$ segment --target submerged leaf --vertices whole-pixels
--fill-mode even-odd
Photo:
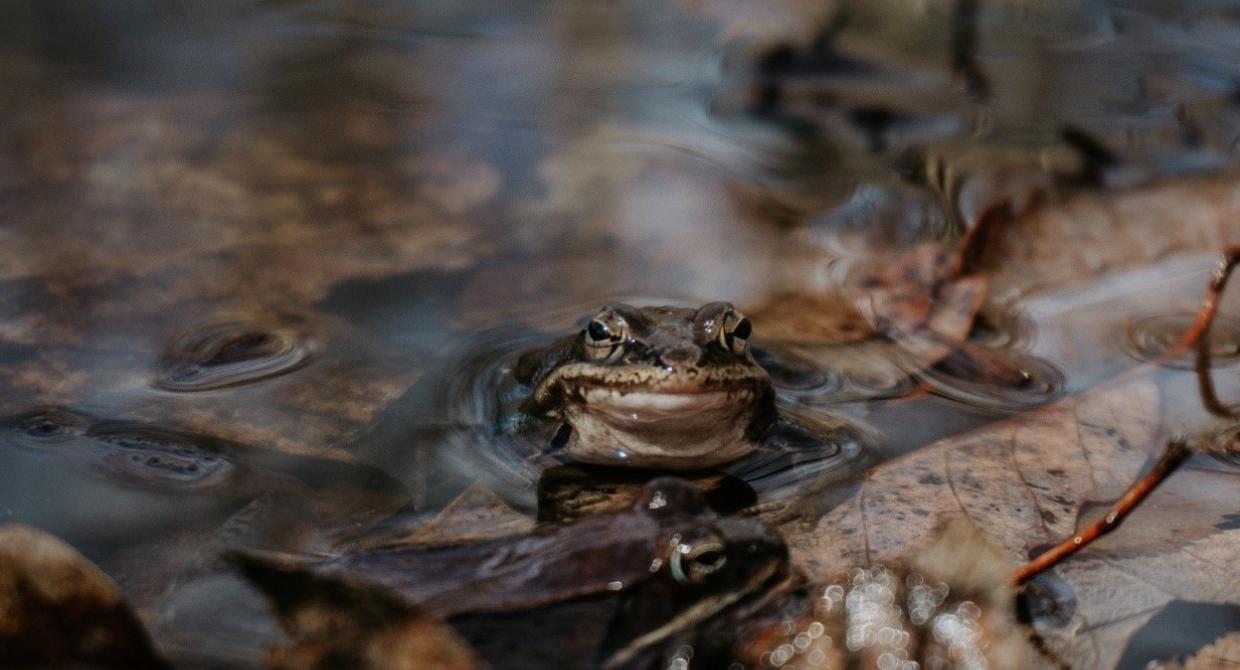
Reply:
[[[282,625],[294,639],[293,644],[270,651],[267,661],[271,668],[357,668],[363,670],[471,670],[486,667],[452,629],[386,588],[317,574],[307,569],[253,556],[235,554],[233,561],[245,576],[267,596]]]
[[[881,565],[924,546],[943,519],[962,514],[1005,550],[1012,561],[1024,561],[1043,546],[1073,535],[1093,509],[1118,497],[1149,461],[1159,442],[1162,405],[1158,388],[1146,378],[1102,387],[1051,407],[940,442],[869,471],[848,496],[811,526],[786,526],[794,560],[816,580],[829,579],[841,565]],[[1055,569],[1076,595],[1077,607],[1066,626],[1043,632],[1051,649],[1081,667],[1114,668],[1131,635],[1166,604],[1177,599],[1217,603],[1240,602],[1240,531],[1226,524],[1226,518],[1240,503],[1235,471],[1194,460],[1161,486],[1118,530]]]
[[[22,525],[8,525],[0,529],[0,657],[6,667],[61,667],[82,664],[103,668],[165,668],[169,666],[154,648],[141,622],[110,579],[72,548],[46,533]]]

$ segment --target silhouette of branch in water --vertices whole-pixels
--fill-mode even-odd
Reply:
[[[1225,248],[1223,257],[1212,278],[1206,296],[1195,320],[1176,344],[1167,352],[1166,356],[1177,355],[1191,347],[1196,347],[1195,368],[1203,404],[1208,411],[1217,416],[1228,418],[1236,418],[1237,414],[1234,410],[1222,404],[1216,394],[1211,374],[1209,333],[1217,314],[1222,295],[1228,280],[1240,259],[1240,245]]]
[[[1018,586],[1057,564],[1113,530],[1152,492],[1179,467],[1191,452],[1183,438],[1177,437],[1168,441],[1165,451],[1152,468],[1133,483],[1119,500],[1115,502],[1106,515],[1077,534],[1044,552],[1014,572],[1010,580],[1013,585]]]
[[[980,0],[957,0],[954,8],[951,32],[951,58],[953,71],[962,78],[968,93],[976,100],[982,100],[989,96],[990,86],[977,60],[978,42],[977,27],[980,8]]]

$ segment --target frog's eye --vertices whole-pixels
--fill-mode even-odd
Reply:
[[[700,531],[672,546],[669,558],[669,567],[672,577],[681,585],[701,585],[723,570],[727,562],[727,549],[724,539],[716,530],[707,528]]]
[[[598,361],[610,361],[615,359],[622,350],[622,345],[628,336],[628,327],[624,319],[614,312],[605,310],[593,318],[587,325],[584,332],[584,342],[587,355],[592,359]]]
[[[722,317],[719,330],[719,341],[721,346],[737,355],[744,355],[748,348],[749,339],[752,333],[752,327],[750,321],[741,313],[734,309],[729,309]]]

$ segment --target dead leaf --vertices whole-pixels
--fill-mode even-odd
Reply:
[[[827,580],[839,565],[874,565],[892,561],[926,543],[943,520],[962,513],[987,536],[1004,548],[1013,561],[1022,562],[1038,547],[1071,536],[1081,524],[1082,509],[1110,502],[1124,490],[1159,447],[1162,404],[1157,386],[1146,378],[1105,386],[1059,404],[937,443],[870,470],[855,486],[849,497],[811,525],[785,527],[795,563],[805,568],[813,580]],[[1240,506],[1240,492],[1234,471],[1197,465],[1180,470],[1115,532],[1056,569],[1077,595],[1079,606],[1070,626],[1045,634],[1056,654],[1080,667],[1107,668],[1115,665],[1130,635],[1162,606],[1176,598],[1212,602],[1232,602],[1240,591],[1240,556],[1230,548],[1240,541],[1240,531],[1226,526],[1223,516]]]
[[[1240,665],[1240,633],[1230,633],[1213,643],[1201,649],[1198,653],[1183,661],[1154,665],[1152,670],[1233,670]]]
[[[1002,550],[992,544],[967,521],[957,518],[938,530],[928,545],[889,565],[840,568],[840,574],[826,584],[818,583],[806,588],[808,595],[801,601],[794,596],[775,604],[772,612],[760,612],[750,620],[741,622],[736,654],[748,667],[797,669],[829,667],[871,669],[992,667],[1016,670],[1050,661],[1028,640],[1027,631],[1018,625],[1012,605],[1015,594],[1007,582],[1012,566]]]
[[[50,535],[22,525],[8,525],[0,529],[0,656],[6,665],[52,667],[85,664],[95,667],[120,668],[169,668],[153,646],[141,622],[131,609],[114,583],[102,572],[74,550]]]
[[[384,546],[403,546],[468,543],[527,533],[533,529],[536,522],[532,517],[518,512],[481,483],[474,483],[434,516],[415,524],[410,528],[400,527],[381,527],[349,548],[350,551],[372,550]]]
[[[246,577],[267,596],[282,625],[294,639],[293,644],[270,651],[266,662],[270,668],[357,668],[361,670],[461,670],[480,669],[486,667],[451,628],[384,587],[352,582],[342,578],[318,575],[307,569],[238,554],[233,560]]]
[[[1007,303],[1036,293],[1096,282],[1102,276],[1158,262],[1170,256],[1205,252],[1218,254],[1226,245],[1240,241],[1240,218],[1234,214],[1240,204],[1240,180],[1229,174],[1216,177],[1171,181],[1151,187],[1102,193],[1084,192],[1059,203],[1035,207],[1024,216],[993,221],[974,250],[972,268],[990,278],[992,302]]]
[[[986,279],[976,276],[952,277],[950,255],[938,244],[923,244],[903,254],[877,257],[857,272],[848,290],[811,295],[789,292],[777,294],[747,312],[757,325],[756,339],[772,352],[775,366],[784,358],[803,359],[840,378],[845,389],[831,394],[832,400],[899,394],[910,385],[910,378],[952,355],[967,356],[972,350],[960,351],[986,298]]]

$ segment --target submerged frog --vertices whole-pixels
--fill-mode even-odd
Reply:
[[[588,463],[670,469],[699,469],[732,461],[753,451],[775,420],[774,394],[768,373],[756,363],[748,343],[753,331],[750,321],[729,303],[714,302],[695,310],[669,306],[639,307],[616,303],[605,307],[579,332],[521,357],[514,368],[515,379],[533,390],[520,409],[530,416],[562,423],[554,445],[574,460]]]
[[[381,585],[426,613],[446,620],[483,658],[495,667],[548,668],[658,668],[682,645],[693,645],[700,630],[734,616],[738,619],[790,582],[787,551],[780,537],[756,519],[718,517],[696,489],[680,479],[664,477],[649,482],[631,509],[588,517],[577,522],[540,528],[532,533],[474,543],[443,546],[393,546],[340,557],[312,569],[341,588],[371,589]],[[305,581],[308,569],[251,557],[240,558],[241,570],[273,600],[277,610],[293,620],[307,589],[287,589],[291,575]],[[341,644],[340,640],[326,639],[305,643]]]

